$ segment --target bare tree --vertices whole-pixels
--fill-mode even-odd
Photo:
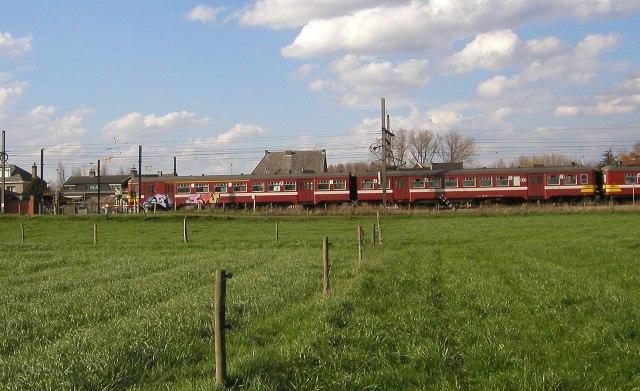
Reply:
[[[366,172],[375,171],[379,169],[376,164],[365,162],[350,162],[346,163],[339,163],[331,165],[327,167],[328,172],[334,173],[338,172],[351,173],[353,174],[358,173],[362,173]]]
[[[423,166],[433,161],[438,149],[439,140],[436,134],[429,130],[420,130],[412,132],[409,136],[409,148],[408,148],[412,163]]]
[[[71,176],[84,176],[84,171],[82,167],[78,166],[72,168],[71,172]]]
[[[107,175],[108,175],[109,169],[109,165],[105,162],[101,161],[100,170],[100,175],[104,176]]]
[[[395,167],[400,167],[406,164],[406,159],[408,154],[410,139],[410,133],[403,129],[400,129],[394,132],[395,136],[391,138],[391,143],[390,154],[391,165]]]
[[[635,153],[637,157],[638,156],[640,155],[640,141],[639,141],[635,143],[633,147],[633,153]]]
[[[542,165],[550,167],[557,166],[566,166],[571,165],[572,161],[571,159],[565,156],[557,154],[549,153],[548,154],[532,155],[523,155],[511,162],[511,167],[532,167],[535,165]]]
[[[473,138],[464,135],[457,131],[450,131],[440,138],[439,145],[437,151],[437,155],[442,159],[444,163],[452,163],[463,162],[468,164],[473,162],[477,154],[477,147]]]
[[[67,178],[66,169],[64,165],[61,161],[59,161],[56,170],[57,179],[56,182],[56,186],[58,189],[61,188],[66,181]]]

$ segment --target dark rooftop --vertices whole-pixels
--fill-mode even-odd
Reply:
[[[253,171],[252,174],[262,175],[269,174],[323,173],[327,171],[326,154],[325,150],[301,150],[295,151],[289,150],[287,151],[265,151],[265,155]]]

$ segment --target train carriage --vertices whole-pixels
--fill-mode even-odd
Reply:
[[[622,198],[635,198],[635,197],[640,189],[640,165],[635,165],[631,166],[606,166],[602,168],[602,192],[605,197]]]

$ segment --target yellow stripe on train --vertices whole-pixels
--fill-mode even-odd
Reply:
[[[608,185],[607,184],[603,185],[604,194],[611,193],[617,193],[621,192],[620,186],[616,184]]]
[[[596,191],[595,185],[583,185],[581,188],[581,193],[592,193]]]

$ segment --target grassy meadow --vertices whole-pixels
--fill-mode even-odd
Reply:
[[[433,214],[382,217],[384,244],[371,248],[372,216],[198,216],[189,219],[189,244],[182,243],[182,217],[167,215],[101,218],[75,217],[0,218],[0,389],[214,389],[213,306],[215,269],[223,267],[234,275],[227,282],[227,343],[229,386],[242,389],[631,389],[640,387],[640,211],[591,213]],[[331,296],[321,295],[321,248],[324,235],[330,238]],[[356,225],[364,225],[366,243],[363,263],[357,263]],[[93,224],[99,225],[99,244],[93,246]],[[275,221],[279,221],[279,243],[275,243]],[[25,244],[21,243],[20,222],[25,226]]]

